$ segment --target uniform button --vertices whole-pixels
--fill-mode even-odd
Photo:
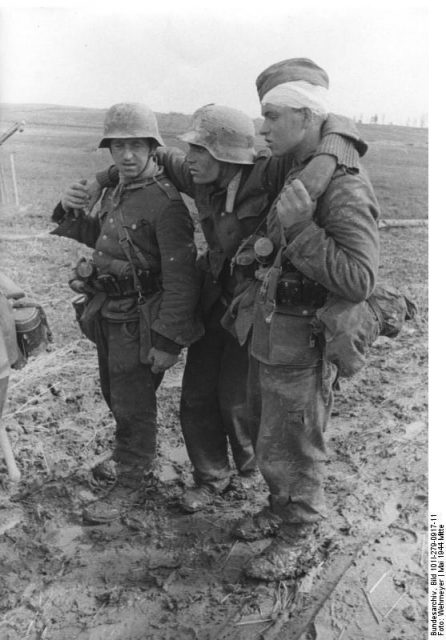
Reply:
[[[167,187],[170,187],[170,184],[169,183],[165,183],[166,188]]]
[[[102,251],[98,251],[98,255],[102,256],[103,254],[103,252]]]
[[[104,241],[105,240],[107,239],[107,235],[105,233],[103,236]]]
[[[109,220],[112,225],[114,221],[113,218],[109,218],[111,219]]]
[[[308,311],[304,309],[302,312],[303,315],[308,315]]]
[[[131,227],[132,229],[136,229],[136,224],[132,224]]]

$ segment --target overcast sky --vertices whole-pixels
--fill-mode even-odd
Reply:
[[[0,0],[0,102],[19,103],[44,103],[103,108],[120,101],[142,101],[158,112],[178,111],[190,114],[201,105],[212,102],[239,107],[253,117],[260,115],[254,79],[268,65],[287,57],[310,57],[329,73],[332,110],[367,120],[375,114],[389,122],[404,124],[410,119],[419,118],[428,111],[427,35],[428,19],[426,2],[331,2],[283,2],[272,0],[268,3],[221,1],[175,3],[156,1],[165,8],[148,9],[153,3],[88,3],[76,3],[76,8],[54,2],[52,7],[13,6]]]

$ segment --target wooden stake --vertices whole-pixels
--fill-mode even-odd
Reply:
[[[13,154],[10,154],[11,171],[13,184],[14,193],[15,201],[16,206],[19,206],[19,201],[18,190],[17,186],[15,169],[14,156]]]
[[[0,203],[5,204],[6,204],[8,199],[7,197],[6,188],[3,165],[0,163]]]

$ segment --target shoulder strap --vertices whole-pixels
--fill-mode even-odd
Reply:
[[[171,200],[182,200],[181,195],[173,184],[164,176],[153,176],[153,180],[164,194]]]
[[[131,267],[135,289],[139,292],[138,294],[139,302],[143,302],[142,286],[137,273],[135,265],[132,259],[130,248],[131,247],[140,261],[144,269],[149,269],[149,264],[139,249],[132,241],[128,232],[124,224],[123,214],[121,208],[116,211],[117,215],[117,227],[120,245],[121,245],[124,252]]]
[[[129,247],[131,247],[143,268],[148,270],[150,266],[144,255],[140,249],[134,244],[129,234],[127,229],[124,224],[124,220],[122,211],[123,210],[119,209],[115,212],[118,214],[117,217],[118,224],[117,225],[119,241],[125,253],[128,260],[132,266],[134,266]]]

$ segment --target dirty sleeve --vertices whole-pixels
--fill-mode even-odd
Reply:
[[[200,291],[200,282],[199,275],[196,265],[196,249],[194,241],[194,232],[192,220],[181,201],[172,201],[164,208],[158,212],[155,223],[156,236],[161,258],[162,292],[158,313],[152,324],[153,331],[182,346],[188,346],[202,335],[203,331],[197,316],[198,303]]]
[[[369,181],[364,173],[354,174],[340,172],[332,180],[326,192],[319,200],[313,220],[293,233],[288,239],[287,247],[284,254],[296,269],[309,278],[323,285],[327,290],[353,302],[359,302],[369,297],[375,286],[379,261],[379,234],[377,220],[379,213],[379,206]]]
[[[181,149],[173,147],[159,147],[157,150],[157,162],[163,167],[166,174],[178,190],[193,198],[195,197],[195,186],[190,171],[189,164],[186,159],[186,155]]]
[[[74,210],[68,210],[67,213],[59,202],[52,213],[51,220],[59,225],[49,233],[51,234],[66,237],[75,240],[92,248],[94,248],[98,237],[100,233],[100,223],[97,217],[90,216],[83,211],[79,211],[76,216]]]

